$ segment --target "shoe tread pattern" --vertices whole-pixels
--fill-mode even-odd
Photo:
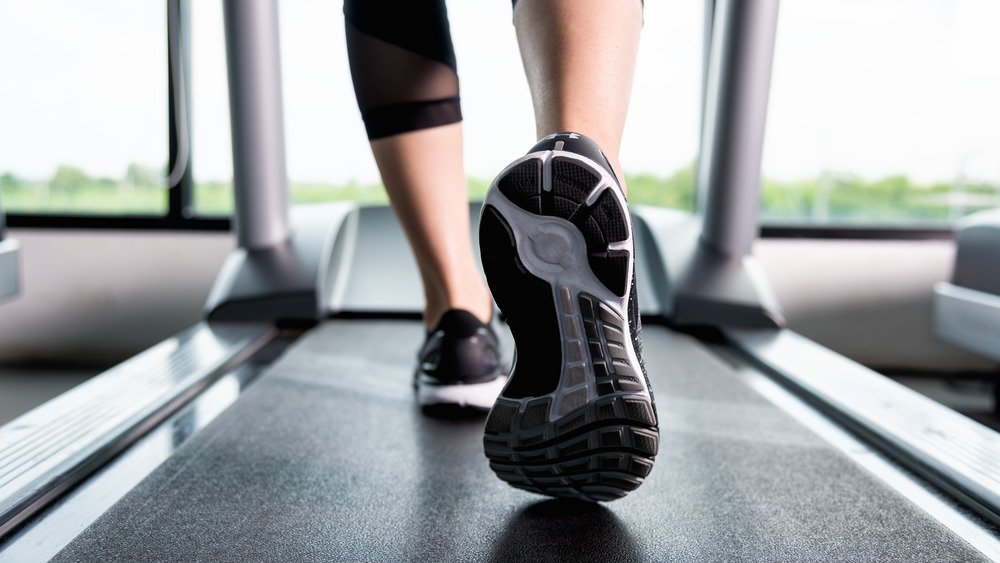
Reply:
[[[546,421],[552,399],[540,398],[532,401],[519,413],[520,402],[500,398],[487,419],[484,446],[492,470],[503,480],[515,487],[541,494],[591,501],[608,501],[621,498],[641,485],[652,469],[659,445],[655,411],[647,398],[636,395],[614,394],[589,403],[552,422]]]
[[[625,335],[631,331],[627,320],[595,296],[584,293],[574,295],[584,327],[583,343],[596,396],[567,412],[554,413],[553,396],[544,396],[558,389],[563,360],[560,330],[556,319],[552,286],[526,271],[518,259],[516,241],[509,224],[498,210],[487,204],[482,217],[480,237],[484,268],[497,303],[508,319],[518,351],[512,379],[492,409],[486,423],[484,447],[492,469],[503,480],[518,488],[545,495],[603,502],[620,498],[640,485],[651,470],[659,444],[657,419],[642,366],[629,360]],[[542,159],[528,159],[512,167],[495,185],[510,202],[531,213],[560,217],[573,223],[584,235],[590,267],[606,288],[623,297],[633,281],[628,274],[630,255],[628,250],[608,250],[609,244],[630,239],[624,208],[608,187],[587,206],[587,200],[599,185],[600,175],[575,159],[556,156],[551,161],[551,191],[544,191]]]
[[[554,216],[569,220],[581,230],[586,241],[590,266],[600,281],[618,296],[625,296],[630,281],[628,274],[630,251],[622,249],[608,250],[610,244],[627,240],[629,235],[624,209],[608,187],[591,205],[586,205],[586,199],[597,186],[601,177],[584,164],[574,159],[556,156],[551,161],[551,191],[544,191],[542,179],[542,160],[528,159],[513,167],[496,183],[500,192],[518,207],[535,214]]]

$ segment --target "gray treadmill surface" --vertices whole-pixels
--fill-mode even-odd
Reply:
[[[646,359],[658,407],[662,436],[661,453],[647,483],[625,499],[603,505],[565,503],[510,488],[490,472],[480,444],[483,420],[436,420],[423,417],[414,404],[410,373],[423,329],[417,321],[335,320],[314,328],[279,360],[237,402],[64,549],[56,560],[582,560],[748,560],[982,560],[981,554],[747,386],[719,356],[691,337],[648,325],[644,332]]]

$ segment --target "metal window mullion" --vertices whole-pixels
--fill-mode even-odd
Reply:
[[[190,92],[190,28],[189,5],[186,0],[167,0],[168,108],[169,134],[169,149],[167,176],[168,190],[168,217],[179,220],[190,217],[193,201],[193,182],[191,162]]]

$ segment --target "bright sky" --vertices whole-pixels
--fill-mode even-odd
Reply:
[[[902,172],[922,181],[952,180],[961,175],[1000,182],[1000,33],[1000,0],[786,0],[782,3],[764,162],[765,175],[782,178],[813,176],[827,170],[875,177]],[[162,166],[166,152],[165,11],[163,1],[102,0],[80,3],[67,0],[0,1],[0,170],[37,178],[48,177],[57,164],[76,164],[92,174],[120,177],[129,161]],[[349,83],[340,2],[329,0],[280,0],[289,174],[296,181],[375,181],[377,177]],[[702,39],[702,3],[695,0],[655,0],[647,2],[639,65],[622,157],[626,171],[668,174],[692,161],[696,154]],[[466,159],[469,175],[488,178],[535,141],[530,106],[511,24],[510,4],[504,0],[452,1],[450,15],[459,62],[466,131]],[[220,2],[193,1],[193,104],[195,173],[198,178],[222,179],[231,177],[228,114]]]

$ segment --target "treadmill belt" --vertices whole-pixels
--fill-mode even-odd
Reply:
[[[746,559],[981,560],[981,554],[744,384],[729,365],[692,337],[649,325],[644,332],[646,360],[660,418],[662,443],[656,466],[644,485],[624,499],[601,505],[552,500],[508,487],[490,472],[481,446],[483,420],[428,420],[415,405],[410,379],[423,326],[417,321],[337,320],[315,327],[278,360],[240,399],[64,549],[56,560],[430,560],[723,560]]]

